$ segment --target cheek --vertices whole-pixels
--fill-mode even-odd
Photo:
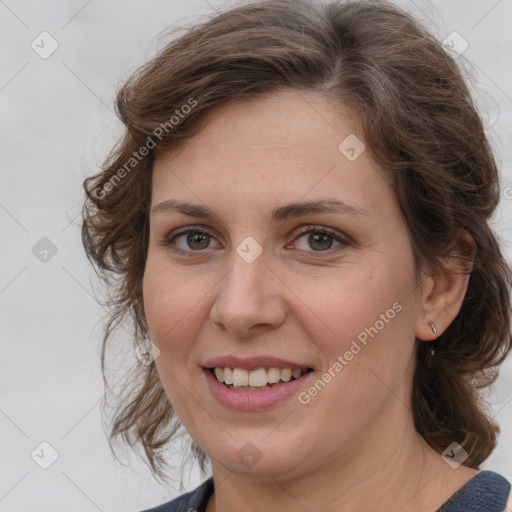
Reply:
[[[407,363],[413,346],[414,332],[414,295],[411,291],[413,286],[407,267],[384,261],[382,265],[375,265],[371,270],[367,268],[347,269],[347,273],[328,280],[304,283],[297,295],[307,298],[302,318],[308,308],[314,312],[314,324],[302,324],[309,332],[311,339],[316,340],[326,355],[331,365],[340,356],[350,365],[362,365],[369,368],[399,368]]]
[[[318,415],[331,418],[335,428],[350,431],[356,429],[397,397],[403,395],[403,403],[407,400],[405,389],[408,367],[412,360],[414,345],[414,324],[411,320],[414,315],[413,296],[403,280],[395,279],[388,273],[376,269],[376,273],[359,274],[357,279],[348,277],[337,282],[336,287],[330,286],[316,288],[317,317],[315,324],[307,327],[309,336],[327,357],[319,379],[327,383],[324,390],[317,394],[311,387],[302,398],[305,402],[311,399],[311,407],[316,409]],[[329,333],[321,336],[319,332]]]
[[[172,348],[174,353],[180,353],[182,341],[187,339],[183,331],[187,324],[187,315],[190,315],[193,308],[198,299],[198,292],[191,290],[192,287],[186,285],[186,281],[180,277],[179,273],[160,265],[155,264],[148,258],[143,284],[144,309],[149,329],[152,339],[159,347],[163,355]]]
[[[198,335],[194,330],[198,324],[191,321],[193,315],[192,310],[200,295],[189,291],[191,287],[180,281],[179,274],[168,270],[164,266],[155,266],[149,257],[143,283],[144,309],[151,339],[156,344],[160,351],[155,363],[162,385],[168,398],[179,417],[187,421],[188,415],[187,406],[190,391],[195,395],[193,391],[195,374],[191,374],[188,362],[192,348],[191,341]]]

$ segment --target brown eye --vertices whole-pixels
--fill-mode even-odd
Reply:
[[[297,241],[304,238],[304,242],[299,245],[303,245],[297,248],[304,251],[313,252],[323,252],[328,251],[333,248],[333,244],[337,243],[334,249],[344,246],[350,245],[350,241],[345,237],[336,231],[330,228],[318,227],[309,227],[298,235],[295,239],[294,245],[297,245]]]
[[[214,240],[213,236],[207,232],[196,228],[187,228],[169,236],[164,243],[164,245],[179,252],[188,253],[199,252],[209,248],[212,240]]]
[[[208,247],[210,240],[210,236],[206,234],[200,233],[190,234],[190,233],[186,235],[185,241],[188,247],[195,250],[205,249]]]

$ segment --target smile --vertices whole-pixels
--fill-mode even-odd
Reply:
[[[278,368],[274,367],[249,370],[241,368],[216,367],[214,368],[203,368],[203,373],[209,390],[214,399],[221,405],[228,409],[240,411],[261,411],[271,408],[300,393],[308,384],[315,373],[311,368]]]
[[[218,382],[225,384],[228,388],[244,391],[260,391],[270,389],[277,384],[291,381],[299,378],[310,370],[309,368],[279,368],[275,367],[265,368],[260,368],[253,370],[249,370],[242,368],[216,367],[210,370],[216,378]]]

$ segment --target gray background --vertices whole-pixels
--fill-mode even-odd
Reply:
[[[1,107],[0,270],[0,323],[2,350],[0,381],[0,511],[33,511],[137,511],[173,498],[180,491],[176,472],[174,485],[159,485],[152,477],[147,467],[129,452],[118,463],[108,448],[100,413],[103,388],[99,365],[100,332],[104,311],[95,299],[95,278],[82,250],[79,229],[82,194],[81,183],[85,176],[94,173],[121,132],[113,111],[114,88],[132,71],[154,54],[162,40],[154,39],[165,28],[193,23],[231,3],[212,0],[162,1],[48,1],[0,0],[0,103]],[[398,2],[427,23],[441,40],[456,30],[469,45],[461,58],[471,80],[503,173],[504,188],[512,186],[512,68],[510,64],[512,1],[415,0]],[[497,448],[482,468],[495,470],[512,480],[512,367],[510,359],[503,367],[488,402],[502,429]],[[494,222],[508,255],[512,260],[512,189],[507,189]],[[30,47],[33,40],[41,46],[39,34],[46,30],[58,44],[57,50],[45,60]],[[49,469],[42,469],[31,457],[33,451],[48,462],[51,451],[40,442],[48,442],[59,454]],[[196,468],[185,481],[186,490],[200,483]],[[171,457],[179,467],[178,445]],[[40,52],[51,49],[49,38]]]

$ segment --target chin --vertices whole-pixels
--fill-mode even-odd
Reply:
[[[287,447],[282,442],[278,449],[269,443],[265,443],[265,437],[263,436],[254,442],[250,440],[235,442],[228,452],[225,448],[221,451],[218,449],[207,452],[213,454],[212,465],[219,464],[226,470],[237,474],[250,476],[264,480],[271,480],[276,477],[284,478],[282,477],[290,478],[299,474],[303,461],[303,447],[299,446],[295,447],[291,446]]]

